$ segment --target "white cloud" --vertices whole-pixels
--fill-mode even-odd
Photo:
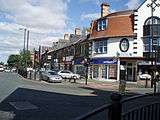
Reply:
[[[127,4],[125,5],[129,8],[127,9],[133,9],[137,8],[140,2],[140,0],[129,0]]]
[[[82,14],[81,16],[81,20],[83,20],[87,19],[92,20],[96,19],[100,17],[100,13],[91,13],[87,14]]]
[[[68,2],[71,0],[0,0],[0,19],[3,18],[3,19],[5,18],[6,19],[2,21],[0,20],[0,61],[2,60],[6,60],[8,55],[13,53],[17,53],[20,49],[23,49],[23,31],[19,31],[19,28],[23,28],[26,27],[29,31],[30,29],[30,46],[31,50],[34,47],[38,47],[38,45],[51,45],[53,41],[58,39],[64,32],[67,28],[67,19],[68,21],[66,10],[67,12],[67,8]]]
[[[59,30],[63,30],[66,26],[66,22],[67,18],[66,13],[67,6],[67,2],[64,2],[64,0],[42,0],[20,0],[0,0],[0,10],[3,11],[4,11],[9,14],[11,19],[16,23],[27,27],[31,29],[38,29],[40,32],[40,29],[43,33],[44,31],[48,32],[52,32],[54,29]]]

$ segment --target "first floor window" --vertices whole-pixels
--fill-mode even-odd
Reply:
[[[102,40],[100,41],[95,41],[94,44],[94,52],[97,53],[107,53],[107,40]]]

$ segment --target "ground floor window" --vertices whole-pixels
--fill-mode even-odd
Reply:
[[[102,73],[102,78],[103,78],[107,79],[108,77],[107,76],[108,72],[107,74],[108,68],[108,66],[106,65],[102,65],[102,69],[101,67]]]
[[[120,72],[120,80],[124,80],[134,82],[138,81],[137,80],[137,76],[136,78],[137,74],[137,69],[136,62],[135,61],[131,62],[133,61],[121,61],[121,67],[122,65],[124,69],[121,69]]]
[[[117,65],[109,65],[109,79],[116,79],[117,77]]]
[[[98,65],[92,65],[91,69],[92,68],[91,72],[92,70],[92,74],[93,78],[103,79],[107,80],[108,79],[117,79],[117,65],[109,65],[111,64],[107,65],[105,64],[102,64]]]
[[[93,78],[98,78],[99,76],[99,66],[97,65],[93,65]]]

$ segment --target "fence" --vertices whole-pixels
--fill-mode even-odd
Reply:
[[[122,100],[122,96],[120,94],[116,93],[115,93],[111,95],[112,104],[104,105],[90,112],[75,119],[76,120],[160,120],[160,94],[151,94],[141,95],[135,96],[128,98]]]

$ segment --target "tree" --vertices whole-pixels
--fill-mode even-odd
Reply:
[[[28,50],[24,51],[20,51],[20,58],[21,56],[20,62],[20,66],[24,68],[25,68],[32,65],[31,56],[31,55],[30,51],[26,51]]]
[[[0,65],[4,65],[4,62],[0,62]]]
[[[13,55],[10,55],[7,61],[9,67],[18,67],[20,64],[20,57],[21,59],[20,55],[16,55],[12,54]]]
[[[13,55],[15,54],[10,55],[7,62],[9,67],[14,67],[18,68],[23,69],[27,67],[32,65],[31,56],[30,51],[20,51],[20,55]]]

